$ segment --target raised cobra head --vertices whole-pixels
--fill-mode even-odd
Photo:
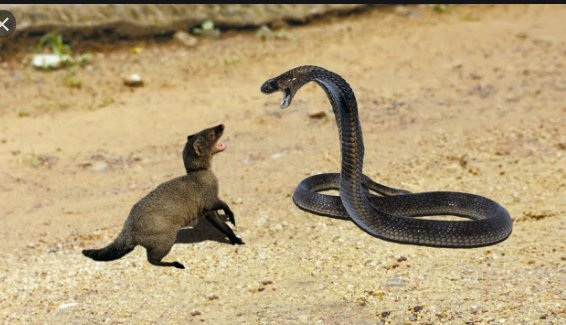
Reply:
[[[313,66],[303,66],[291,70],[271,79],[267,80],[261,87],[261,91],[266,94],[275,93],[273,92],[280,91],[284,93],[279,106],[283,109],[287,108],[291,103],[294,96],[298,89],[302,87],[306,82],[311,81],[304,78],[306,74],[312,70]]]

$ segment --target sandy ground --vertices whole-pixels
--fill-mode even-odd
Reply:
[[[228,32],[219,40],[204,40],[193,50],[168,41],[136,41],[98,46],[92,67],[38,72],[30,66],[27,48],[1,62],[0,177],[0,319],[6,324],[147,324],[198,323],[223,324],[566,324],[565,177],[566,70],[565,5],[466,6],[451,7],[450,12],[442,15],[424,7],[380,8],[345,17],[333,17],[289,29],[297,40],[259,40],[252,31]],[[264,96],[258,89],[264,80],[301,64],[317,64],[341,74],[352,86],[358,98],[366,148],[365,173],[381,183],[414,191],[451,190],[475,193],[497,200],[508,209],[515,223],[511,238],[495,246],[467,250],[430,248],[396,244],[373,238],[348,221],[334,220],[303,212],[292,203],[291,194],[299,180],[313,173],[338,171],[340,159],[336,127],[324,94],[315,84],[303,88],[287,111],[279,110],[279,95]],[[247,245],[233,246],[206,225],[182,231],[168,259],[185,263],[186,270],[150,266],[141,247],[118,261],[101,264],[81,256],[81,249],[105,246],[117,235],[132,205],[161,182],[183,174],[181,152],[186,135],[220,122],[225,123],[227,150],[215,158],[213,169],[219,178],[221,195],[236,211],[237,231]],[[134,90],[123,86],[121,77],[130,73],[140,73],[147,84]],[[70,88],[65,81],[70,74],[84,81],[81,89]],[[322,111],[328,116],[318,120],[308,115]],[[132,53],[132,46],[144,48],[139,54]]]

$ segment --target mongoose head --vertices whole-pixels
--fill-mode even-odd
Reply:
[[[221,143],[217,143],[223,132],[225,125],[221,124],[215,127],[209,128],[187,137],[187,142],[183,151],[183,158],[186,171],[188,172],[210,168],[212,157],[214,155],[225,150],[226,146]]]

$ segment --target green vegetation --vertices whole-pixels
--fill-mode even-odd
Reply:
[[[231,56],[227,56],[224,60],[224,64],[227,65],[235,65],[241,62],[241,58],[237,55],[229,55]]]
[[[293,41],[297,40],[295,35],[284,28],[279,28],[275,30],[270,29],[268,26],[264,25],[257,30],[256,35],[256,36],[262,40],[276,39],[283,40]]]
[[[38,53],[34,56],[33,63],[36,68],[46,70],[51,70],[70,65],[77,64],[82,67],[84,67],[92,63],[94,59],[93,55],[89,53],[84,53],[73,58],[73,51],[70,45],[64,43],[62,35],[52,32],[50,32],[41,37],[36,46],[35,51]]]
[[[53,54],[62,55],[72,55],[72,50],[70,46],[63,43],[62,35],[52,32],[46,34],[41,38],[36,46],[36,52],[42,49],[46,46],[48,46]]]
[[[29,154],[19,153],[18,159],[21,164],[37,169],[43,168],[47,168],[51,167],[57,163],[57,157],[45,154],[37,154],[32,150]]]
[[[18,111],[18,117],[29,117],[30,115],[31,114],[27,111],[25,110],[22,110]]]
[[[201,35],[218,38],[220,35],[220,30],[216,28],[215,27],[214,22],[210,20],[205,20],[199,27],[195,27],[192,29],[192,33],[197,35]]]
[[[55,100],[53,101],[47,101],[34,105],[33,109],[30,110],[34,113],[39,112],[47,113],[50,112],[57,112],[67,110],[74,106],[69,102]]]
[[[131,48],[131,52],[134,54],[140,54],[142,53],[144,49],[143,47],[138,46],[136,47]]]
[[[445,4],[433,4],[432,7],[433,10],[438,13],[447,13],[449,10],[449,5]]]
[[[94,60],[94,56],[90,53],[86,53],[81,55],[80,55],[76,58],[76,62],[80,65],[78,66],[84,67],[91,64]]]
[[[115,100],[112,96],[108,95],[104,97],[103,98],[101,102],[98,106],[98,108],[103,108],[114,103],[115,101]]]
[[[83,83],[81,79],[73,72],[72,72],[68,74],[67,74],[64,79],[64,83],[67,87],[72,88],[78,89],[82,88]]]

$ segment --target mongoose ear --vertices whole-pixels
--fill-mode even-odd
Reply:
[[[194,135],[191,135],[187,136],[187,140],[189,143],[190,140]]]
[[[201,156],[202,154],[201,148],[198,142],[199,141],[195,141],[193,144],[193,148],[197,156]]]

